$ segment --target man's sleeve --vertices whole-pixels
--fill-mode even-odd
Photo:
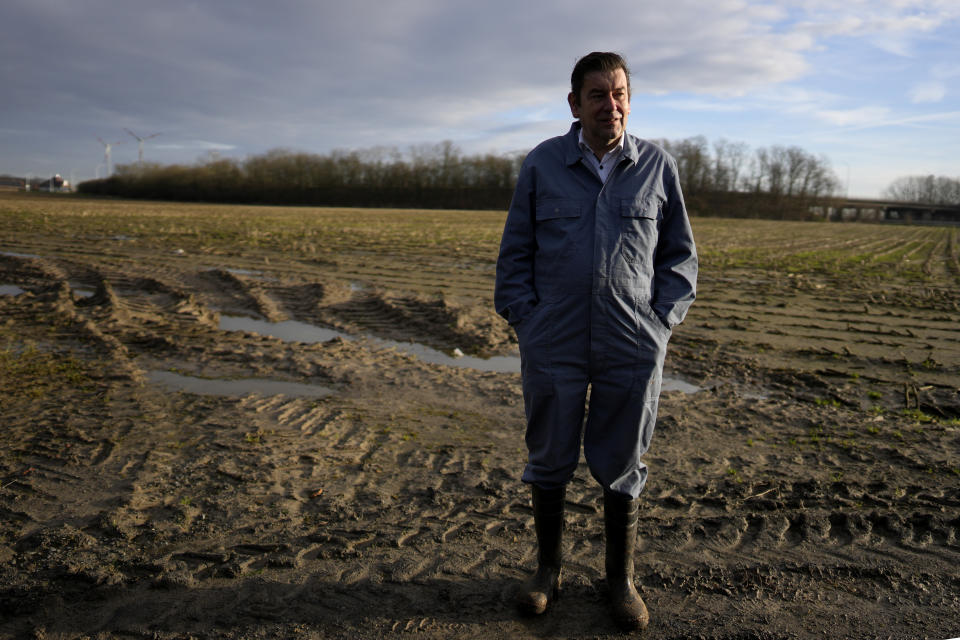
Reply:
[[[664,176],[667,200],[664,205],[663,218],[654,264],[654,297],[652,307],[668,326],[672,327],[681,323],[695,298],[698,267],[698,260],[692,231],[682,195],[675,163],[671,162],[668,166],[670,172]]]
[[[536,250],[536,241],[533,221],[535,213],[535,174],[526,160],[521,168],[503,232],[497,264],[494,302],[496,311],[508,321],[511,326],[515,326],[524,319],[538,302],[534,284],[534,258]]]

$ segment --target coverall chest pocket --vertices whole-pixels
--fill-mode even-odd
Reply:
[[[621,253],[623,260],[629,263],[642,263],[651,262],[657,245],[659,230],[662,219],[662,202],[657,195],[648,193],[641,195],[634,199],[625,199],[621,201]]]
[[[550,261],[570,257],[576,250],[576,239],[582,210],[580,202],[563,199],[542,199],[537,202],[536,211],[536,239],[538,247],[538,252],[545,260]]]

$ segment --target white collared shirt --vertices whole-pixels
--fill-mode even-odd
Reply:
[[[594,152],[584,140],[582,128],[580,130],[578,140],[580,148],[588,162],[600,178],[604,184],[623,151],[625,132],[621,137],[616,147],[604,155],[603,158],[598,160]]]

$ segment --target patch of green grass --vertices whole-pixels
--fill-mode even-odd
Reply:
[[[0,394],[16,397],[38,398],[66,387],[80,387],[93,382],[87,372],[85,363],[77,359],[71,354],[42,350],[31,344],[25,346],[8,344],[0,349]]]
[[[935,417],[925,413],[918,409],[905,409],[902,413],[903,416],[921,423],[933,423],[937,421]]]

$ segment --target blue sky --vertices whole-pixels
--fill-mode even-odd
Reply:
[[[594,49],[622,52],[632,67],[633,95],[628,131],[643,138],[680,139],[702,134],[711,143],[723,139],[756,147],[795,145],[828,159],[851,196],[877,197],[897,176],[926,174],[960,176],[960,3],[955,0],[796,1],[702,0],[608,0],[604,3],[483,0],[280,1],[6,0],[0,6],[0,173],[42,175],[57,173],[80,181],[105,172],[102,140],[112,143],[113,164],[135,163],[139,146],[125,128],[143,137],[160,133],[143,144],[146,161],[191,164],[213,152],[239,159],[279,147],[323,154],[334,149],[399,148],[450,140],[466,153],[527,151],[542,139],[565,132],[571,119],[566,104],[570,69],[579,56]]]

